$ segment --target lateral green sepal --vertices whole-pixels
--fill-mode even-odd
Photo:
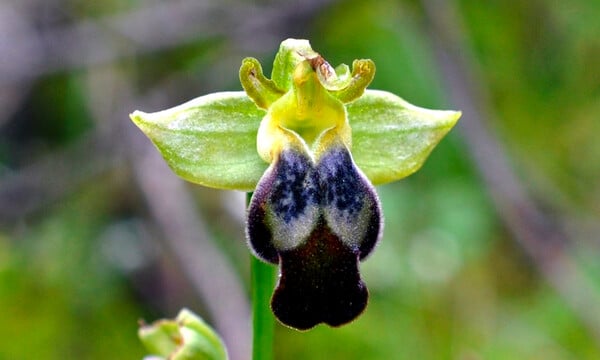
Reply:
[[[377,90],[366,90],[364,94],[357,100],[347,105],[348,118],[352,129],[352,154],[356,164],[361,169],[374,185],[379,185],[401,179],[413,173],[419,169],[433,149],[455,124],[462,114],[458,111],[432,110],[418,107],[389,92]]]
[[[255,105],[244,92],[221,92],[199,97],[176,107],[154,113],[134,112],[130,116],[133,121],[152,141],[175,173],[189,181],[213,188],[248,191],[252,191],[268,165],[258,155],[256,148],[256,138],[259,125],[266,112]]]

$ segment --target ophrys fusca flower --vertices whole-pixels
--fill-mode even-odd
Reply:
[[[254,191],[247,213],[247,240],[254,254],[262,260],[280,266],[280,275],[271,303],[274,314],[284,324],[299,329],[308,329],[320,323],[337,326],[351,321],[363,311],[367,303],[368,292],[359,272],[359,263],[372,252],[382,234],[382,214],[379,200],[373,186],[400,179],[418,170],[431,151],[461,116],[459,112],[430,110],[417,107],[388,92],[366,89],[375,74],[375,66],[371,60],[355,60],[351,70],[344,65],[333,68],[303,40],[288,39],[282,43],[275,60],[271,80],[265,77],[257,60],[250,58],[243,61],[239,77],[246,92],[226,92],[207,95],[170,109],[150,114],[135,111],[131,118],[150,138],[176,173],[188,180],[210,187]]]

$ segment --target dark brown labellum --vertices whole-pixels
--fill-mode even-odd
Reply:
[[[250,246],[258,257],[268,262],[280,265],[280,277],[271,302],[274,314],[284,325],[303,330],[311,328],[320,323],[337,326],[353,321],[367,305],[368,291],[359,274],[359,262],[371,252],[380,237],[382,222],[381,208],[374,188],[355,165],[347,148],[339,143],[326,151],[316,163],[306,154],[295,149],[285,149],[263,175],[252,198],[248,211],[247,236]]]

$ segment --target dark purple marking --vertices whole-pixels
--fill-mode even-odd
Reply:
[[[282,152],[275,169],[275,179],[272,186],[268,201],[273,213],[285,221],[285,223],[289,223],[296,219],[303,213],[307,206],[316,204],[320,201],[317,197],[318,193],[316,186],[316,174],[313,169],[313,165],[310,159],[305,155],[293,150],[287,150]]]

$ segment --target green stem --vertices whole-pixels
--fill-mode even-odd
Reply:
[[[273,352],[274,327],[275,323],[274,318],[270,308],[270,299],[275,285],[276,275],[276,267],[265,263],[252,256],[251,259],[251,288],[253,321],[253,341],[252,360],[270,360],[274,359]],[[249,192],[247,202],[249,203],[251,195]]]

